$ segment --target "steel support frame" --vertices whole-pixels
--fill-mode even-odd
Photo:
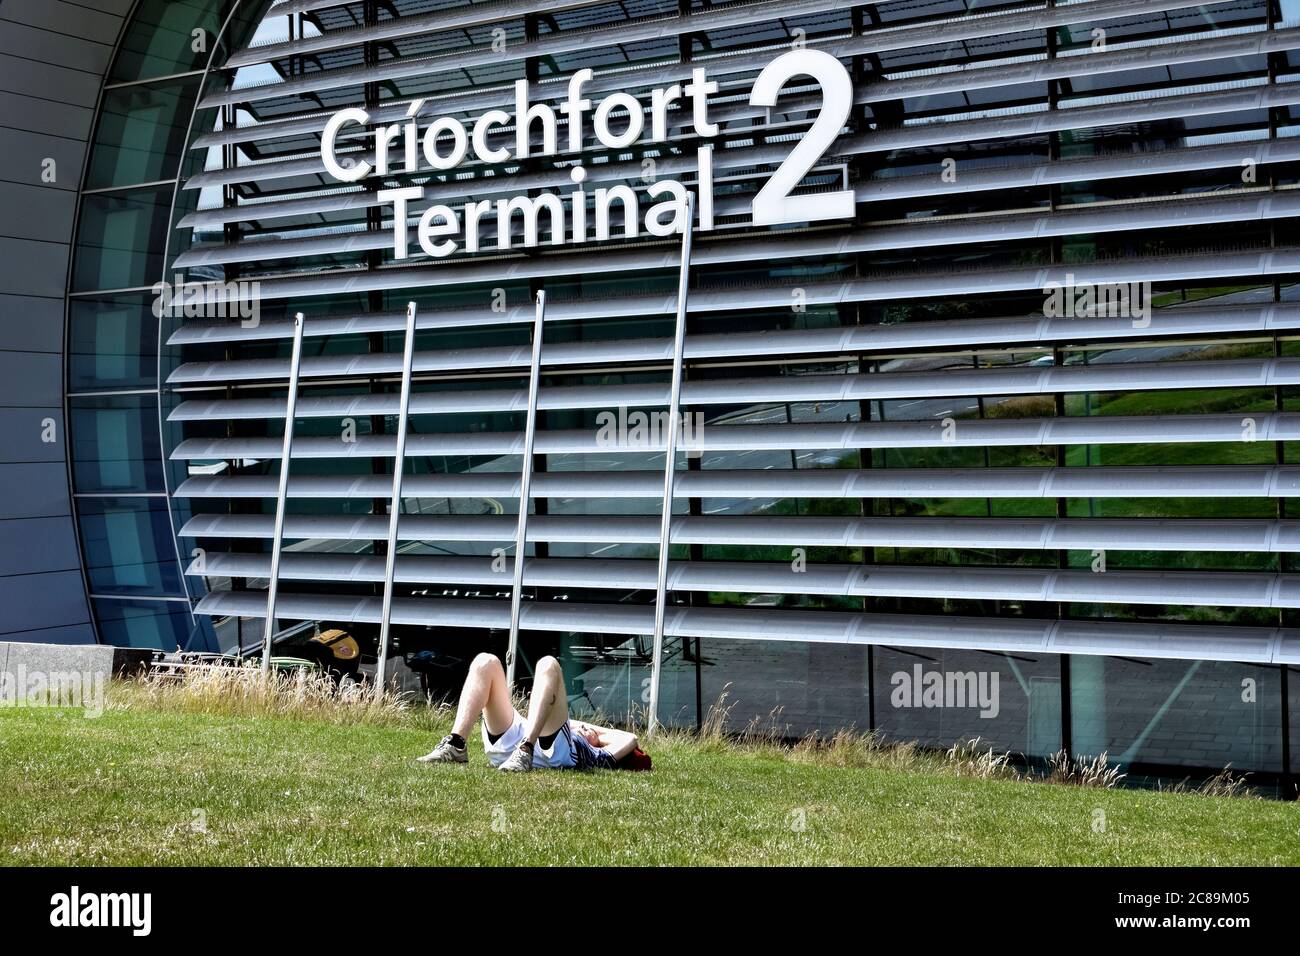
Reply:
[[[654,612],[652,663],[649,709],[647,716],[647,734],[653,736],[658,728],[667,590],[666,586],[670,547],[670,533],[674,500],[676,455],[680,431],[680,400],[683,371],[684,340],[687,322],[690,258],[695,215],[695,196],[688,192],[686,223],[682,243],[672,370],[668,411],[668,428],[665,451],[664,478]]]
[[[304,315],[300,311],[295,316],[280,468],[277,489],[275,516],[264,628],[261,669],[264,675],[269,673],[273,638],[276,631],[276,608],[278,597],[279,569],[283,545],[283,535],[288,484],[291,467],[291,451],[293,442],[304,327]]]
[[[533,472],[533,452],[536,427],[545,306],[545,292],[538,290],[535,299],[535,314],[528,394],[528,399],[522,456],[517,526],[515,540],[506,668],[507,687],[514,688],[518,654],[519,630],[524,568],[526,553],[528,519],[531,500],[531,480]]]
[[[378,654],[375,682],[376,696],[383,694],[386,680],[386,662],[390,646],[391,615],[398,539],[398,531],[402,502],[402,491],[416,325],[416,304],[410,301],[407,306],[406,329],[393,469],[393,477],[389,509],[389,519]]]

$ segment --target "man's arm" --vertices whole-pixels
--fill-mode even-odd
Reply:
[[[579,726],[579,732],[594,746],[605,750],[617,761],[627,756],[637,747],[638,741],[636,736],[630,732],[583,722]]]

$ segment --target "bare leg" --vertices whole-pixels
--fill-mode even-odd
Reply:
[[[457,713],[452,732],[466,739],[481,713],[489,734],[501,734],[508,730],[514,721],[515,713],[506,683],[506,676],[500,660],[490,653],[479,653],[472,663],[459,699]]]
[[[525,729],[525,739],[530,743],[535,743],[538,737],[555,733],[562,727],[569,717],[566,692],[561,665],[554,657],[546,656],[538,661],[534,676],[534,680]]]

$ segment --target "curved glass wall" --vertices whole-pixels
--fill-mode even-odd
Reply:
[[[242,43],[249,20],[256,24],[269,2],[228,0],[141,0],[126,27],[103,89],[82,189],[67,322],[67,407],[71,438],[74,500],[92,606],[100,639],[106,643],[163,649],[217,650],[208,619],[193,617],[166,479],[167,464],[161,438],[158,371],[159,318],[154,315],[155,283],[163,282],[176,188],[198,96],[208,65],[224,60],[231,37]]]

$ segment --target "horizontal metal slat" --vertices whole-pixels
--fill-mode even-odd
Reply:
[[[1197,92],[1160,96],[1149,92],[1144,98],[1115,103],[1070,107],[1065,104],[1057,110],[905,126],[878,131],[872,135],[871,145],[874,152],[942,145],[950,143],[1024,136],[1150,121],[1256,110],[1294,105],[1300,101],[1300,83],[1217,91]]]
[[[749,333],[688,335],[683,352],[687,359],[808,354],[836,354],[973,344],[1087,341],[1226,333],[1237,335],[1300,328],[1300,304],[1281,303],[1214,306],[1175,306],[1151,310],[1149,324],[1136,326],[1106,317],[1053,318],[1034,316],[909,322],[886,325],[809,329],[778,329]],[[648,362],[671,359],[671,343],[665,339],[618,339],[546,346],[541,360],[547,365]],[[675,295],[630,295],[616,299],[547,302],[547,322],[563,322],[676,314]],[[188,322],[170,335],[168,345],[284,339],[293,336],[292,322],[264,320],[251,327],[236,321]],[[692,314],[790,308],[792,290],[769,287],[693,291],[687,304]],[[532,359],[518,347],[415,353],[420,368],[429,371],[475,368],[523,367]],[[517,305],[498,312],[479,308],[421,311],[416,322],[419,330],[522,324],[533,320],[532,305]],[[378,312],[358,315],[312,317],[303,324],[306,338],[398,331],[404,328],[404,313]],[[842,283],[808,283],[800,286],[806,307],[846,302]]]
[[[950,468],[792,469],[720,469],[683,472],[674,478],[673,495],[678,498],[774,498],[797,497],[814,499],[919,498],[1188,498],[1279,498],[1300,496],[1300,467],[1277,466],[1083,467]],[[601,472],[543,472],[532,476],[531,498],[643,499],[660,500],[664,493],[662,472],[613,470]],[[520,478],[513,471],[408,475],[403,480],[404,498],[519,498]],[[290,475],[287,492],[289,498],[381,498],[393,486],[390,476]],[[277,476],[192,477],[182,482],[172,495],[178,498],[275,498],[279,482]]]
[[[979,369],[956,367],[916,372],[885,372],[688,381],[682,385],[682,406],[842,401],[900,398],[1047,394],[1060,392],[1151,391],[1181,388],[1265,387],[1300,383],[1300,358],[1150,363],[1122,362],[1059,366],[1014,366]],[[539,409],[606,409],[663,406],[669,401],[667,383],[640,383],[628,385],[550,386],[539,390]],[[527,406],[523,389],[480,389],[467,391],[419,392],[410,397],[410,413],[421,414],[524,410]],[[185,400],[167,416],[169,421],[284,417],[284,399]],[[301,418],[396,414],[396,394],[350,396],[300,396],[295,412]]]
[[[275,0],[266,16],[275,16],[311,12],[317,10],[343,6],[357,3],[359,0]]]
[[[983,168],[960,171],[958,183],[946,183],[932,175],[918,175],[869,180],[858,185],[858,202],[868,202],[937,195],[959,188],[963,192],[992,190],[1166,174],[1170,173],[1233,167],[1239,168],[1249,162],[1262,165],[1300,160],[1300,147],[1294,139],[1236,143],[1226,146],[1206,146],[1096,155],[1082,158],[1056,160],[1038,165]]]
[[[1300,608],[1300,575],[1242,572],[1198,572],[1053,570],[1026,568],[812,564],[797,572],[786,562],[671,561],[668,568],[667,590],[700,592],[721,591],[755,594],[814,594],[853,597],[892,596],[1039,602]],[[522,579],[528,587],[630,590],[650,590],[656,586],[656,561],[640,559],[527,558]],[[394,579],[397,583],[511,586],[514,558],[401,554],[397,557]],[[280,579],[372,583],[384,580],[383,557],[332,553],[288,552],[282,556]],[[188,576],[266,579],[270,570],[270,555],[206,552],[187,567]]]
[[[706,451],[940,447],[1033,447],[1075,444],[1182,443],[1238,442],[1250,428],[1255,441],[1300,441],[1300,413],[1267,413],[1248,415],[1172,415],[1145,417],[1105,416],[1050,419],[960,419],[960,428],[947,428],[941,420],[851,423],[809,423],[758,425],[710,424],[681,440],[678,448]],[[408,434],[406,457],[522,455],[523,434],[516,432]],[[272,437],[186,438],[170,453],[170,460],[281,459],[282,439]],[[295,437],[292,459],[392,458],[396,449],[394,435],[357,435],[353,441],[321,436]],[[537,431],[534,441],[536,454],[597,454],[610,452],[596,429]],[[655,429],[638,451],[663,451],[666,441],[662,429]]]
[[[775,517],[748,515],[741,517],[674,516],[669,537],[673,544],[761,544],[797,547],[904,547],[948,550],[969,549],[1251,552],[1300,552],[1300,522],[1257,519],[1052,519]],[[659,545],[659,516],[535,515],[528,521],[528,541]],[[513,542],[518,519],[511,515],[449,516],[415,514],[402,516],[397,534],[402,541]],[[373,541],[387,539],[388,516],[323,516],[287,515],[285,539]],[[273,515],[195,515],[180,529],[181,537],[269,539],[273,533]]]

